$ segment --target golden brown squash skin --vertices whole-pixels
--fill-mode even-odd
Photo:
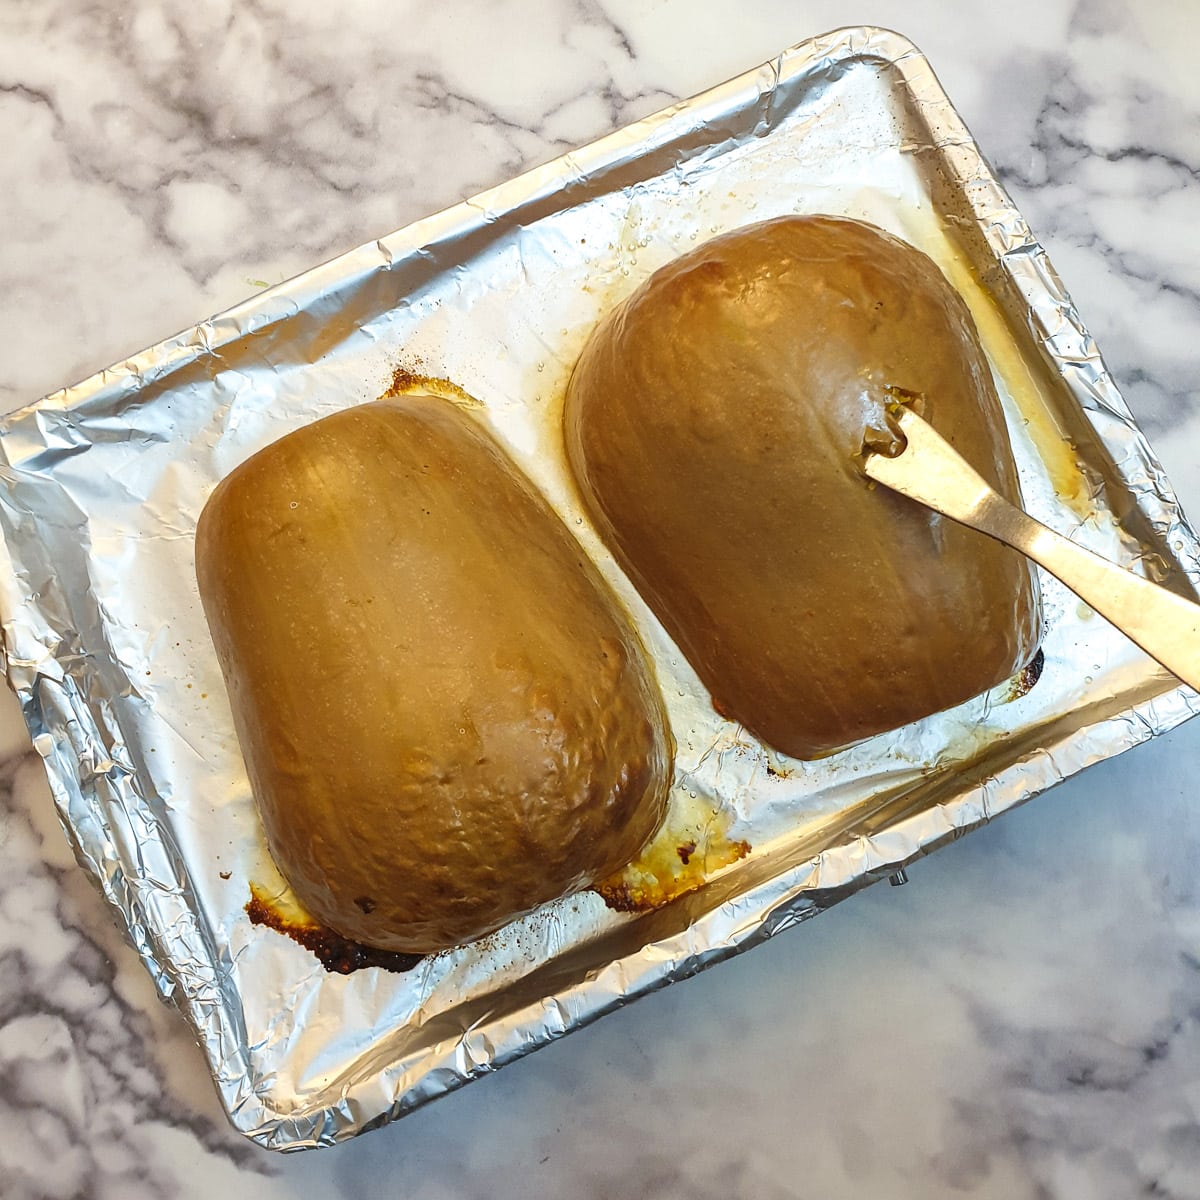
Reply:
[[[997,395],[967,307],[927,256],[869,225],[833,217],[792,217],[766,222],[714,239],[659,271],[597,327],[575,369],[566,396],[565,439],[572,470],[603,537],[706,685],[717,708],[784,753],[810,759],[957,704],[1006,679],[1033,654],[1039,634],[1039,605],[1031,567],[1018,553],[868,482],[859,469],[866,426],[881,428],[889,384],[925,395],[925,417],[1005,496],[1019,501],[1018,480]]]
[[[477,938],[541,904],[606,876],[636,855],[663,818],[674,753],[660,696],[631,622],[560,520],[486,433],[463,410],[439,398],[406,396],[343,411],[279,440],[243,464],[218,486],[202,513],[197,533],[197,569],[201,595],[227,686],[242,749],[273,857],[308,912],[337,933],[382,949],[424,953]]]

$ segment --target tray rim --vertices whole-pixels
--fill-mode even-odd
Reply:
[[[117,403],[244,336],[287,320],[309,295],[325,294],[324,279],[344,281],[373,273],[396,259],[501,209],[509,212],[550,200],[561,191],[568,171],[593,170],[618,157],[636,132],[643,143],[670,130],[671,122],[686,113],[696,120],[707,104],[729,104],[734,87],[748,88],[798,73],[816,61],[885,60],[932,118],[928,133],[964,191],[972,184],[987,187],[1011,222],[987,226],[983,233],[999,264],[1019,263],[1024,270],[1011,275],[1029,308],[1032,337],[1044,347],[1057,333],[1039,321],[1028,296],[1036,288],[1056,297],[1080,339],[1095,347],[1046,254],[972,138],[923,54],[904,36],[875,26],[849,26],[800,42],[765,63],[456,204],[332,258],[80,381],[0,417],[0,450],[10,464],[5,436],[38,412],[69,409],[102,396]],[[667,974],[580,1012],[567,1031],[579,1028],[646,993],[748,949],[1046,790],[1043,786],[983,800],[979,808],[950,824],[941,836],[924,842],[905,835],[918,818],[910,815],[877,834],[826,847],[801,866],[771,880],[772,902],[763,919],[699,958],[683,954]],[[262,1095],[230,1094],[206,1048],[206,1057],[233,1125],[267,1148],[293,1150],[339,1141],[397,1117],[558,1037],[544,1031],[515,1050],[498,1054],[433,1095],[414,1095],[414,1087],[397,1085],[395,1104],[359,1127],[322,1136],[319,1125],[327,1107],[285,1111],[271,1106]],[[1198,543],[1156,458],[1095,349],[1096,382],[1080,393],[1080,382],[1055,369],[1090,424],[1095,410],[1119,419],[1135,432],[1139,454],[1161,482],[1159,511],[1170,514],[1190,553],[1178,559],[1193,586],[1200,585]],[[1200,703],[1189,689],[1164,681],[1164,690],[1132,708],[1080,729],[1064,744],[1082,759],[1089,745],[1104,747],[1103,729],[1136,717],[1140,738],[1101,757],[1110,758],[1197,714]],[[207,1034],[226,1042],[223,1010],[185,999],[178,969],[155,958],[152,938],[134,939],[127,912],[103,889],[164,999],[173,1000],[208,1047]],[[0,620],[5,628],[4,667],[12,685],[20,692],[16,676],[31,670],[46,683],[41,665],[11,655],[7,635],[15,604],[9,548],[0,531]],[[47,769],[62,823],[82,866],[95,879],[68,818],[66,790],[51,768],[52,755],[34,732],[43,712],[32,687],[21,705]],[[853,850],[859,858],[850,883],[824,883],[846,877],[835,865]],[[1089,758],[1059,774],[1062,780],[1100,759]]]

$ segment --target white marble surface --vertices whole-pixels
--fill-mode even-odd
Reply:
[[[1029,1198],[1200,1197],[1200,811],[1195,794],[1200,728],[1195,724],[1081,777],[915,867],[906,889],[877,888],[743,958],[650,998],[386,1129],[334,1150],[280,1158],[230,1132],[184,1023],[156,1001],[148,978],[70,855],[11,704],[5,701],[0,743],[0,1193],[13,1200],[213,1196],[615,1197]],[[414,1],[86,4],[76,0],[0,4],[0,229],[0,405],[9,408],[76,379],[297,271],[760,62],[801,38],[850,22],[890,25],[917,41],[1052,255],[1190,511],[1200,514],[1200,407],[1194,351],[1200,326],[1200,6],[1175,0],[1010,0],[1008,4],[800,0],[506,0],[453,5]]]

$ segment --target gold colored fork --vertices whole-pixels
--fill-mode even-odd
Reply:
[[[863,468],[870,478],[959,522],[1010,545],[1047,570],[1173,674],[1192,687],[1200,691],[1200,606],[1140,577],[1056,533],[998,495],[932,427],[912,409],[900,403],[891,407],[891,415],[907,444],[894,457],[867,449]]]

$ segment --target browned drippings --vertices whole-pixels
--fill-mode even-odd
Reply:
[[[1077,448],[1059,416],[1056,392],[1060,382],[1039,356],[1027,349],[1027,332],[1016,336],[1003,307],[966,258],[957,254],[939,261],[956,289],[968,305],[996,375],[1000,378],[1020,415],[1020,421],[1054,487],[1056,498],[1083,520],[1094,514],[1095,501],[1089,477]]]
[[[363,968],[376,967],[397,973],[408,972],[422,960],[421,955],[379,950],[348,939],[321,925],[302,912],[294,901],[285,901],[279,896],[272,896],[255,884],[250,883],[251,898],[244,908],[253,924],[266,926],[289,937],[313,953],[328,971],[346,975]]]
[[[449,380],[430,376],[414,371],[402,366],[397,366],[393,371],[391,383],[379,398],[384,399],[395,398],[414,393],[420,393],[434,395],[463,406],[475,409],[481,407],[480,402],[457,384]]]
[[[1034,656],[1026,666],[1012,678],[1010,689],[1005,702],[1009,702],[1019,699],[1029,693],[1041,677],[1045,662],[1043,650],[1039,647]]]
[[[609,908],[624,912],[644,912],[658,908],[684,894],[698,889],[716,872],[743,858],[752,849],[748,841],[729,838],[734,816],[729,811],[711,808],[711,802],[677,792],[673,796],[666,820],[657,835],[635,860],[620,871],[592,886]]]

